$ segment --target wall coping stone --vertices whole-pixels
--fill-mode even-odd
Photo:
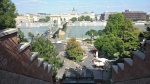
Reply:
[[[130,58],[124,58],[124,62],[125,60],[131,67],[133,64],[133,60]]]
[[[52,68],[52,65],[50,64],[48,64],[48,74],[51,70]]]
[[[116,65],[112,65],[112,68],[116,71],[114,72],[118,73],[118,66]]]
[[[48,63],[46,62],[42,63],[44,64],[44,69],[45,71],[46,67],[48,67]]]
[[[38,58],[38,67],[40,67],[40,66],[44,60],[43,58]]]
[[[117,63],[118,66],[123,70],[124,70],[124,63]]]
[[[0,30],[0,38],[10,34],[16,33],[18,30],[17,28],[7,28],[9,29]]]
[[[145,59],[145,54],[143,52],[139,51],[133,51],[132,53],[136,56],[143,60]]]
[[[30,61],[32,61],[37,57],[38,53],[39,52],[30,52]]]
[[[30,46],[30,43],[26,42],[23,42],[19,44],[18,47],[18,51],[19,53],[23,51],[25,49]]]

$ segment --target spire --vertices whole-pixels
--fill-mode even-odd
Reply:
[[[74,6],[72,11],[75,11]]]

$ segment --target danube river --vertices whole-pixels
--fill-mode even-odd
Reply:
[[[85,35],[86,32],[91,29],[97,30],[101,30],[105,28],[105,25],[101,25],[93,26],[89,25],[91,26],[78,26],[74,25],[76,26],[68,26],[65,32],[66,33],[63,37],[63,39],[70,38],[70,37],[74,37],[82,39],[86,38],[90,38],[90,37]],[[37,33],[41,34],[48,30],[50,28],[47,26],[44,26],[40,27],[17,27],[20,28],[22,32],[24,32],[25,37],[28,38],[28,32],[32,32],[35,36]],[[144,30],[147,28],[143,25],[133,25],[136,27],[140,29],[140,30]]]

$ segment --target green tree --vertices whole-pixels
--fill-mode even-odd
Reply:
[[[19,27],[18,30],[18,34],[17,32],[18,36],[18,40],[19,39],[18,43],[24,42],[28,42],[28,40],[29,39],[25,38],[24,34],[20,29]]]
[[[34,36],[34,34],[30,32],[28,32],[28,36],[31,38],[35,37]]]
[[[78,20],[79,21],[84,21],[85,19],[85,17],[83,15],[79,17]]]
[[[147,31],[144,31],[143,34],[145,39],[150,40],[150,27],[147,27]]]
[[[93,19],[91,17],[90,21],[93,22]]]
[[[45,20],[47,23],[50,19],[50,17],[48,16],[47,17],[46,15]]]
[[[72,37],[67,43],[66,49],[66,53],[69,59],[76,60],[74,61],[79,61],[79,58],[83,55],[84,51],[80,46],[79,42],[76,41],[76,38]]]
[[[17,15],[16,10],[15,4],[10,0],[0,0],[0,30],[7,28],[14,28],[16,24],[16,23],[15,19]]]
[[[39,22],[47,22],[51,19],[49,18],[51,17],[47,16],[44,18],[39,19]]]
[[[138,49],[139,44],[138,42],[138,38],[139,32],[140,32],[138,28],[136,28],[132,25],[132,21],[131,20],[127,18],[128,19],[124,19],[123,15],[119,13],[115,14],[111,14],[109,17],[108,22],[104,30],[106,34],[110,34],[109,33],[113,34],[118,37],[122,38],[122,40],[123,40],[125,44],[124,44],[126,52],[127,51],[137,49]]]
[[[118,14],[111,14],[109,15],[109,19],[107,20],[107,24],[104,30],[105,33],[107,34],[111,33],[115,35],[115,36],[119,36],[120,33],[124,22],[124,18],[122,14],[120,13],[116,13]]]
[[[54,45],[47,39],[45,39],[41,37],[37,37],[34,41],[33,39],[32,46],[32,51],[36,52],[34,51],[38,52],[38,57],[43,58],[44,58],[44,61],[50,63],[48,64],[53,64],[53,66],[52,71],[53,75],[57,75],[56,74],[57,69],[61,67],[63,64],[64,63],[60,60],[61,59],[57,57],[58,53],[55,49]]]
[[[114,36],[113,34],[108,34],[110,35],[104,35],[96,39],[95,43],[94,41],[94,46],[100,51],[101,51],[104,56],[106,56],[106,57],[111,59],[112,58],[118,57],[122,55],[124,51],[124,44],[123,46],[124,42],[123,43],[122,39],[119,38]]]
[[[84,17],[85,21],[90,21],[91,20],[90,16],[86,16]]]
[[[98,35],[101,36],[104,34],[103,31],[104,30],[98,30]]]
[[[118,38],[119,38],[123,41],[123,45],[122,43],[120,43],[124,46],[123,53],[117,53],[118,55],[120,54],[120,56],[129,56],[131,55],[131,51],[133,50],[137,50],[139,47],[138,38],[139,32],[140,32],[138,28],[136,28],[132,25],[132,21],[131,20],[127,18],[128,19],[124,19],[123,15],[119,13],[116,14],[112,14],[110,15],[108,20],[107,23],[107,24],[104,30],[100,31],[100,34],[102,34],[102,36],[105,35],[112,36],[113,34],[113,37]],[[106,55],[106,51],[105,52],[103,51],[107,49],[105,48],[109,47],[110,49],[111,47],[111,45],[108,46],[103,46],[105,44],[107,44],[105,42],[101,45],[99,43],[99,46],[102,46],[104,47],[103,48],[103,49],[99,48],[97,43],[97,45],[95,45],[97,48]],[[114,52],[112,51],[107,50],[107,55],[111,55],[109,54],[108,53]],[[117,48],[116,46],[118,45],[116,45],[112,47],[113,48]],[[115,53],[114,53],[115,56],[117,54]],[[111,37],[108,38],[111,39]],[[118,51],[120,51],[119,48]],[[101,39],[102,40],[105,38]],[[113,43],[113,40],[112,41]],[[111,41],[110,42],[111,44]]]
[[[76,19],[78,18],[75,17],[71,18],[71,20],[74,24],[74,22],[78,20]]]
[[[39,18],[39,22],[46,22],[45,18],[41,18],[40,20]]]
[[[90,36],[91,38],[91,40],[95,38],[93,37],[98,35],[98,32],[95,30],[92,29],[88,31],[84,34]]]

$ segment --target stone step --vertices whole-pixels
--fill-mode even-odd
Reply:
[[[32,61],[38,56],[38,52],[30,52],[30,61]]]
[[[51,70],[52,68],[52,65],[50,64],[48,64],[48,74]]]
[[[131,53],[135,55],[133,56],[136,56],[143,60],[145,59],[145,54],[143,52],[139,51],[134,51]]]
[[[118,66],[116,65],[112,65],[112,67],[117,74],[118,72]]]
[[[124,70],[124,63],[117,63],[118,66],[123,70]]]
[[[48,67],[48,63],[46,62],[42,63],[44,64],[44,70]]]
[[[26,49],[26,48],[30,46],[30,43],[26,42],[23,42],[19,44],[18,47],[18,51],[19,53]]]
[[[38,66],[39,68],[44,60],[43,58],[38,58]]]
[[[124,62],[125,60],[131,67],[133,64],[133,60],[130,58],[124,58]]]

